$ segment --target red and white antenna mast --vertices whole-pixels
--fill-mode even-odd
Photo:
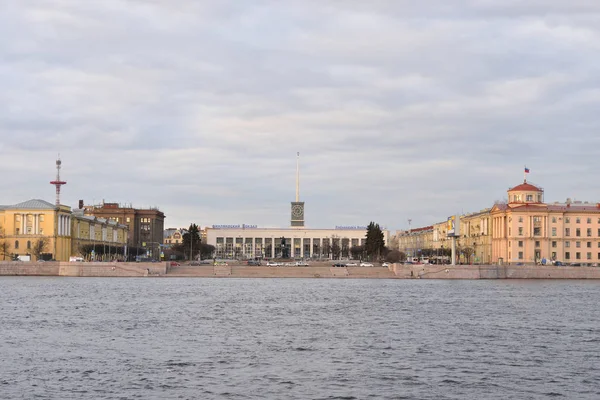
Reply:
[[[56,167],[57,171],[56,175],[56,179],[55,181],[51,181],[50,184],[54,185],[56,188],[56,207],[60,206],[60,190],[61,186],[66,184],[68,182],[64,181],[61,181],[60,176],[61,163],[60,156],[59,157],[56,161]]]

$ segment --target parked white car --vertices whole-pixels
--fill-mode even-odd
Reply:
[[[372,267],[375,266],[371,263],[365,262],[361,262],[360,265],[362,267]]]
[[[346,266],[358,266],[358,264],[354,262],[353,262],[346,263]]]
[[[268,266],[278,266],[279,264],[275,262],[269,261],[265,264]]]
[[[386,262],[385,261],[382,265],[382,267],[390,267],[391,265],[390,263]]]

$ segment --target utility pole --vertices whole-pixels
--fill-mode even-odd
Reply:
[[[411,225],[412,219],[409,218],[408,220],[409,228],[409,245],[410,247],[408,248],[409,256],[410,257],[412,258],[412,234]],[[413,259],[409,260],[412,261],[412,260]]]

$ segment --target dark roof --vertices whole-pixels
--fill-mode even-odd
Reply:
[[[50,209],[54,209],[56,208],[55,204],[50,203],[44,200],[36,199],[33,199],[13,205],[4,205],[0,207],[0,208],[5,209],[20,209],[29,210]]]

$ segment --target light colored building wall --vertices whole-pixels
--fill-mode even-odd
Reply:
[[[596,264],[600,263],[600,205],[593,203],[571,202],[550,204],[531,200],[543,198],[543,189],[525,183],[509,190],[508,203],[495,205],[491,212],[493,230],[492,235],[492,262],[527,263],[538,263],[543,260],[551,261],[555,260],[569,263]]]
[[[257,257],[272,258],[278,258],[282,256],[281,238],[285,238],[286,253],[293,258],[329,258],[333,257],[332,247],[339,246],[342,257],[348,257],[351,247],[363,245],[366,240],[366,230],[358,229],[307,229],[291,228],[287,229],[271,228],[206,228],[206,240],[208,245],[215,246],[217,258],[253,258]],[[389,239],[389,231],[383,229],[384,239],[387,246]]]
[[[90,221],[76,215],[72,212],[70,207],[62,205],[58,207],[46,201],[34,199],[11,206],[0,206],[0,225],[4,231],[4,239],[9,245],[12,253],[16,255],[31,255],[34,261],[33,249],[36,243],[41,239],[46,241],[46,245],[42,253],[58,261],[68,261],[70,256],[78,254],[79,246],[87,241],[92,242],[89,237]],[[97,226],[97,237],[100,242],[102,238],[102,230],[106,229],[106,241],[116,245],[127,240],[127,227],[113,222],[103,221],[105,222],[93,221]]]
[[[119,223],[113,219],[98,218],[93,216],[84,215],[77,210],[73,213],[72,224],[72,246],[70,255],[75,256],[84,256],[90,260],[101,260],[124,259],[127,248],[127,244],[129,237],[129,229],[128,225]],[[83,248],[90,245],[98,248],[102,247],[102,252],[86,255]]]

